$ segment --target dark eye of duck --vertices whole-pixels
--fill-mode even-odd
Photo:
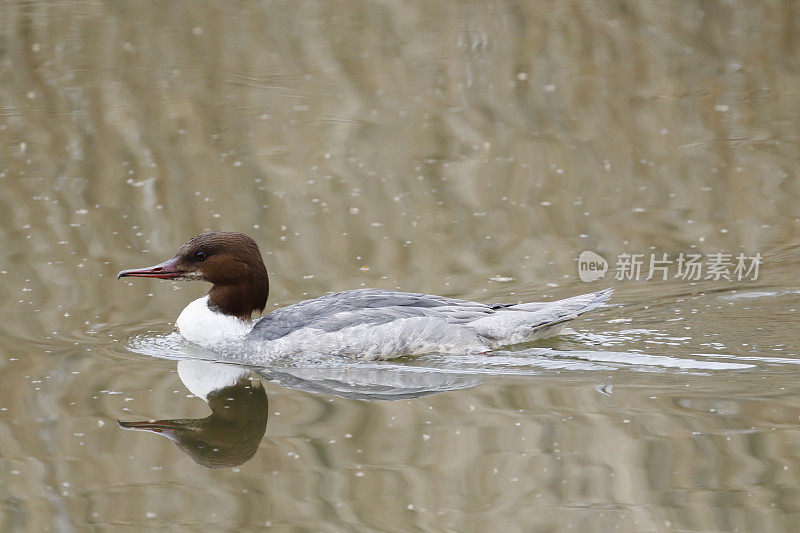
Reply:
[[[204,260],[208,257],[206,253],[202,251],[199,251],[194,254],[194,259],[199,262]]]

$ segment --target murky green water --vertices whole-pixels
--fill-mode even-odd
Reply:
[[[559,2],[10,2],[0,5],[0,430],[0,527],[4,530],[67,530],[162,527],[209,530],[274,526],[282,530],[591,531],[794,531],[800,524],[800,336],[797,332],[800,208],[798,6],[792,2]],[[253,236],[264,251],[273,289],[268,309],[334,291],[364,286],[432,293],[484,301],[551,299],[614,286],[612,303],[576,322],[570,335],[481,357],[430,356],[367,366],[320,360],[310,368],[265,369],[210,408],[185,388],[174,361],[189,349],[168,334],[182,306],[208,289],[199,284],[115,279],[117,270],[163,261],[186,239],[206,229],[240,230]],[[122,430],[116,423],[159,419],[204,426],[206,453],[149,433]],[[578,277],[577,257],[589,249],[611,264],[605,280],[585,284]],[[644,254],[640,280],[614,280],[620,254]],[[702,254],[705,269],[698,280],[675,276],[679,254]],[[737,254],[763,257],[757,279],[735,276]],[[707,279],[711,254],[730,254],[729,278]],[[646,280],[650,257],[672,261],[666,277]]]

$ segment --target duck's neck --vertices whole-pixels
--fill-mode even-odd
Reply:
[[[253,313],[260,313],[265,307],[269,293],[269,283],[265,268],[263,272],[259,272],[245,280],[235,284],[215,284],[209,292],[208,297],[208,306],[215,311],[246,321],[251,320]]]

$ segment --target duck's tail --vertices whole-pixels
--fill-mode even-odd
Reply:
[[[507,307],[510,309],[524,311],[539,311],[545,309],[550,309],[564,314],[564,319],[569,320],[596,308],[605,302],[613,294],[613,288],[609,288],[596,292],[588,293],[552,302],[540,302],[524,303]]]
[[[602,290],[552,302],[535,302],[499,307],[495,313],[471,324],[479,335],[485,338],[494,347],[532,341],[558,334],[570,320],[603,304],[611,296],[613,289],[609,288]]]

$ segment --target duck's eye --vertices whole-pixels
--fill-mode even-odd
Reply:
[[[206,259],[207,258],[207,254],[203,251],[199,251],[195,253],[194,258],[197,261],[202,261]]]

